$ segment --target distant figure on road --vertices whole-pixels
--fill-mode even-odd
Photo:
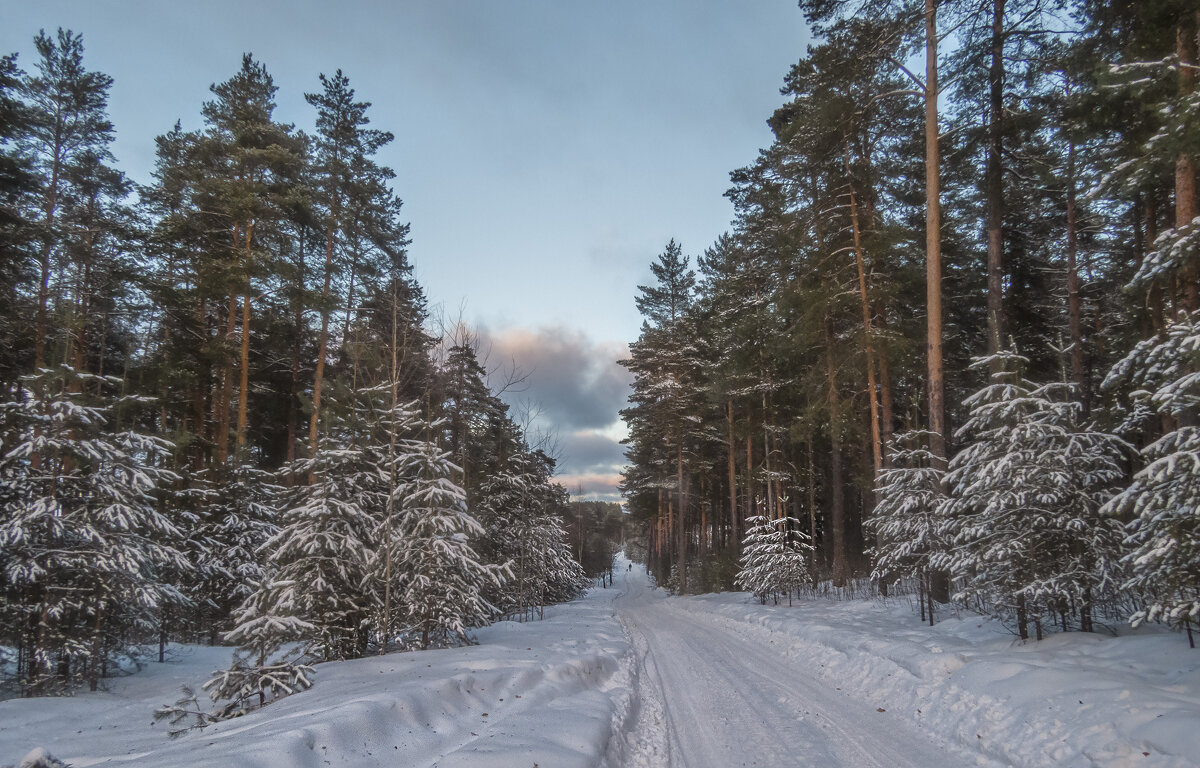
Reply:
[[[629,563],[627,567],[627,570],[631,572],[632,568],[632,563]]]

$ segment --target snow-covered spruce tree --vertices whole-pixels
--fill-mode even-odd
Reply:
[[[485,528],[479,547],[491,563],[511,563],[512,577],[485,594],[503,613],[524,620],[535,610],[540,616],[545,605],[572,599],[585,587],[587,582],[581,566],[570,549],[563,519],[567,501],[565,489],[551,482],[554,462],[542,452],[522,449],[512,455],[487,477],[481,485],[479,519]]]
[[[532,583],[537,585],[537,595],[530,592],[529,599],[536,598],[541,618],[544,606],[573,599],[583,591],[589,583],[582,566],[572,551],[564,520],[564,514],[569,502],[568,493],[562,486],[551,482],[547,475],[535,491],[536,503],[532,509],[535,513],[527,526],[525,576],[533,575]]]
[[[464,490],[451,478],[461,470],[450,461],[449,454],[432,442],[426,442],[407,458],[408,479],[398,490],[401,510],[396,553],[397,599],[410,641],[422,649],[435,645],[446,645],[468,641],[467,630],[488,623],[498,610],[483,597],[482,591],[486,584],[498,584],[508,575],[506,567],[481,562],[470,541],[484,532],[482,527],[466,508]]]
[[[963,585],[957,599],[982,598],[1000,612],[1015,614],[1019,636],[1028,639],[1028,622],[1034,622],[1040,640],[1044,618],[1064,617],[1073,609],[1079,612],[1081,629],[1090,631],[1092,605],[1113,595],[1120,584],[1121,526],[1099,511],[1124,477],[1124,463],[1130,447],[1117,437],[1078,424],[1081,406],[1070,398],[1074,390],[1070,384],[1035,385],[1023,379],[1018,371],[1028,362],[1014,352],[1004,352],[974,361],[973,367],[986,368],[999,356],[1002,371],[992,375],[992,382],[965,400],[971,414],[955,436],[965,447],[953,458],[946,477],[950,490],[945,536],[952,544],[946,564]]]
[[[375,388],[353,392],[335,384],[327,399],[325,431],[313,456],[298,460],[283,470],[301,481],[286,496],[279,529],[262,547],[265,575],[259,589],[276,597],[254,597],[270,615],[296,615],[314,629],[304,640],[308,655],[320,660],[356,658],[366,653],[376,612],[371,588],[383,582],[372,573],[381,521],[386,515],[389,477],[387,446],[380,446],[369,436],[377,416],[372,410],[381,392]]]
[[[419,427],[418,404],[388,406],[390,385],[350,391],[335,382],[326,405],[326,430],[314,456],[293,462],[281,472],[300,484],[281,493],[285,501],[278,530],[262,544],[260,574],[233,616],[234,627],[224,638],[240,646],[229,669],[221,671],[204,685],[213,701],[225,701],[216,716],[232,717],[311,685],[311,668],[306,661],[355,658],[365,654],[371,641],[386,647],[388,583],[400,581],[389,564],[401,547],[400,512],[388,495],[402,495],[405,473],[412,474],[418,443],[405,436]]]
[[[1106,505],[1104,512],[1129,519],[1126,542],[1132,547],[1123,560],[1130,572],[1125,587],[1145,596],[1147,603],[1130,618],[1135,626],[1146,621],[1165,621],[1174,626],[1188,626],[1200,621],[1200,313],[1178,316],[1160,335],[1140,343],[1112,369],[1104,383],[1105,390],[1125,386],[1133,388],[1135,402],[1152,408],[1175,427],[1140,451],[1146,465],[1134,477],[1132,483]]]
[[[892,583],[903,577],[916,578],[923,596],[930,596],[931,559],[945,552],[945,543],[940,535],[945,521],[943,507],[947,500],[943,487],[944,471],[937,468],[935,458],[928,448],[929,433],[923,430],[914,430],[897,434],[889,447],[890,459],[888,467],[879,473],[876,490],[877,504],[866,526],[876,536],[876,544],[871,550],[873,565],[872,578],[884,583]],[[929,621],[933,624],[932,601],[929,597]],[[926,609],[922,599],[922,616]]]
[[[763,516],[754,516],[746,519],[746,534],[743,540],[743,551],[740,570],[735,578],[735,584],[759,598],[764,604],[770,595],[777,605],[780,595],[786,594],[791,606],[792,593],[808,583],[807,559],[813,550],[806,535],[801,532],[799,521],[789,516],[771,520]]]
[[[264,580],[261,548],[278,530],[279,506],[283,489],[272,474],[244,463],[237,463],[224,477],[208,478],[212,471],[193,477],[194,493],[200,500],[198,505],[199,523],[188,538],[187,547],[189,556],[196,566],[196,577],[186,590],[197,606],[198,631],[209,633],[211,643],[216,643],[221,634],[232,629],[231,618],[235,610]]]
[[[421,402],[399,403],[398,381],[393,381],[364,392],[363,402],[368,406],[363,430],[371,446],[366,453],[376,462],[383,503],[375,514],[375,527],[372,533],[373,548],[366,555],[365,579],[361,589],[371,604],[372,615],[370,640],[382,652],[386,652],[398,629],[404,627],[408,608],[400,601],[404,574],[399,562],[404,546],[404,497],[421,461],[426,423],[421,417]]]
[[[298,607],[303,601],[296,583],[264,576],[233,613],[235,628],[225,635],[225,639],[238,645],[229,668],[218,672],[202,686],[214,702],[222,702],[208,718],[223,719],[239,716],[279,698],[311,686],[312,667],[303,662],[308,645],[305,641],[320,634],[319,628],[297,617]]]
[[[120,379],[90,375],[65,367],[24,378],[25,399],[0,404],[0,434],[5,435],[0,470],[6,488],[0,500],[0,562],[4,567],[3,617],[19,630],[18,684],[27,696],[66,691],[85,678],[94,691],[111,655],[157,626],[156,615],[166,604],[182,604],[186,598],[164,576],[186,572],[190,566],[178,549],[183,534],[156,502],[155,493],[177,477],[159,466],[172,447],[169,441],[116,427],[116,413],[145,401],[144,397],[110,397],[106,391],[120,388]]]

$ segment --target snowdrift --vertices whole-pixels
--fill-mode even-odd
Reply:
[[[16,764],[36,746],[77,768],[98,764],[202,768],[324,768],[328,766],[436,766],[440,768],[508,765],[591,766],[608,751],[615,723],[622,724],[631,706],[627,640],[610,607],[616,589],[596,589],[576,602],[547,609],[545,621],[526,623],[502,622],[480,631],[478,646],[407,653],[318,665],[315,686],[248,715],[169,740],[164,722],[152,723],[152,709],[177,698],[181,682],[198,686],[213,669],[229,664],[230,648],[185,647],[176,649],[176,661],[151,665],[136,675],[110,681],[110,691],[67,698],[0,701],[0,765]]]

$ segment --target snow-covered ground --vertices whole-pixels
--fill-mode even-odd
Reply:
[[[180,683],[197,684],[229,660],[229,649],[180,648],[174,660],[110,682],[109,691],[60,699],[0,701],[0,765],[15,763],[37,746],[76,766],[384,766],[633,766],[905,766],[1132,766],[1180,768],[1200,764],[1200,656],[1177,634],[1150,629],[1119,638],[1071,633],[1021,645],[998,623],[964,615],[926,628],[905,601],[797,601],[794,606],[762,606],[742,593],[671,598],[649,586],[643,569],[620,562],[615,588],[594,590],[577,602],[548,610],[543,622],[498,624],[479,632],[480,646],[385,656],[317,667],[316,686],[254,714],[169,740],[164,723],[152,724],[152,710],[177,698]]]
[[[149,665],[139,674],[109,681],[108,692],[82,693],[74,697],[0,701],[0,766],[16,763],[37,746],[73,766],[118,765],[230,768],[323,768],[327,766],[428,766],[469,768],[487,766],[592,766],[609,750],[612,733],[623,729],[631,704],[629,643],[610,606],[617,589],[596,589],[574,603],[547,609],[545,621],[525,623],[501,622],[478,632],[479,646],[405,653],[318,666],[314,686],[252,714],[169,740],[165,722],[153,723],[152,710],[179,697],[180,683],[200,684],[215,669],[229,664],[229,648],[178,647],[174,661]]]
[[[618,608],[638,651],[641,677],[657,684],[643,688],[644,715],[632,734],[631,765],[663,765],[711,768],[746,765],[787,767],[799,765],[886,768],[913,766],[928,768],[992,765],[976,752],[947,742],[929,727],[915,727],[904,716],[879,707],[873,697],[851,696],[783,652],[790,638],[759,630],[755,625],[706,611],[698,601],[663,599],[632,580],[631,588],[618,601]]]
[[[687,757],[670,765],[743,764],[695,759],[697,743],[710,750],[724,748],[723,722],[752,720],[737,748],[753,751],[758,765],[947,766],[986,765],[1089,767],[1149,766],[1179,768],[1200,766],[1200,651],[1191,650],[1183,636],[1153,627],[1118,638],[1072,632],[1021,645],[1000,623],[969,615],[941,619],[934,629],[923,625],[905,600],[798,601],[792,606],[762,606],[742,594],[721,594],[658,601],[655,620],[642,607],[630,612],[637,646],[639,624],[650,641],[651,661],[680,675],[689,674],[679,657],[690,645],[695,655],[707,649],[707,660],[692,662],[698,683],[679,709],[693,710],[696,691],[709,684],[712,670],[734,682],[711,681],[723,694],[709,711],[700,710],[704,725],[690,728],[673,716],[666,717],[670,750],[683,749]],[[668,672],[663,676],[667,713],[677,707]],[[806,758],[786,758],[788,748],[807,750]],[[935,756],[923,758],[914,741],[934,750]]]

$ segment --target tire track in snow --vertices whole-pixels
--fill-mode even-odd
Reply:
[[[758,638],[674,607],[671,600],[652,590],[640,572],[629,574],[614,607],[630,635],[638,658],[641,710],[637,725],[628,736],[627,765],[648,768],[652,766],[706,767],[811,765],[826,768],[898,768],[902,766],[959,768],[969,765],[996,765],[978,753],[964,751],[918,729],[912,722],[835,691]]]

